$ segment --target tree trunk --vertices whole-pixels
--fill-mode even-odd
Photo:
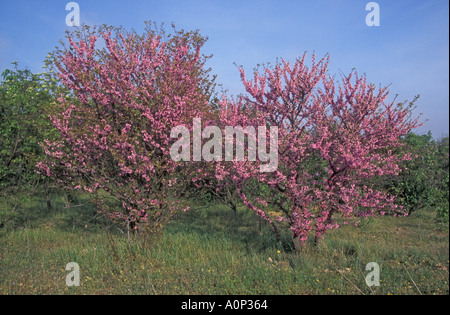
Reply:
[[[236,200],[236,196],[233,196],[229,189],[228,188],[226,189],[227,195],[228,203],[233,211],[235,212],[233,213],[237,213],[237,206],[235,200]]]
[[[47,204],[47,208],[48,210],[52,210],[51,199],[50,201],[49,194],[47,194],[47,198],[46,202]]]
[[[66,207],[70,207],[72,206],[70,205],[75,203],[75,198],[73,196],[72,192],[68,191],[70,192],[65,192],[66,206]]]
[[[52,208],[50,197],[49,188],[48,180],[47,179],[45,186],[46,196],[46,200],[47,208],[49,211],[53,209]]]
[[[294,236],[292,240],[294,247],[295,251],[300,253],[301,251],[302,253],[303,246],[302,242],[301,242],[299,237],[298,236]]]
[[[314,246],[317,247],[319,245],[321,237],[320,239],[320,237],[316,235],[314,241]]]
[[[237,207],[235,202],[230,202],[231,208],[236,215],[237,212]]]

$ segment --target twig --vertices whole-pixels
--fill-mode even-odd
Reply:
[[[71,206],[65,206],[64,209],[74,208],[77,207],[81,207],[86,205],[89,203],[84,203],[86,204],[82,204]]]
[[[125,237],[126,235],[119,227],[116,227]]]
[[[371,286],[368,286],[372,294],[374,293],[374,291]],[[362,277],[364,278],[364,275],[362,271],[360,270],[359,270]]]
[[[365,295],[365,293],[361,290],[351,281],[341,272],[337,269],[335,270],[345,278],[343,279],[345,279],[351,284],[363,295]]]
[[[16,204],[18,203],[14,204],[13,209],[11,211],[10,216],[5,218],[1,223],[0,221],[0,228],[3,228],[6,223],[11,219],[12,215],[16,210],[18,204]]]
[[[415,282],[412,278],[408,271],[404,265],[402,265],[404,268],[409,277],[413,283],[420,294],[420,295],[424,295],[423,294]]]
[[[207,208],[210,208],[211,206],[212,205],[208,205],[199,207],[195,208],[190,209],[192,210],[199,210]]]
[[[16,210],[18,204],[16,204],[18,203],[14,204],[12,211],[11,209],[11,214],[13,214]]]

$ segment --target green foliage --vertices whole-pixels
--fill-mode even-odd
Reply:
[[[398,177],[386,179],[383,185],[397,198],[399,204],[406,208],[409,214],[427,207],[432,207],[436,209],[438,220],[448,220],[448,201],[449,187],[448,180],[449,176],[448,143],[448,137],[437,141],[433,139],[431,132],[424,135],[417,135],[413,133],[409,133],[404,140],[405,146],[401,149],[407,154],[411,154],[413,158],[400,164],[401,171]]]
[[[440,171],[437,184],[436,199],[437,220],[444,222],[449,222],[449,157],[449,138],[447,137],[442,139],[437,142],[437,147],[438,163]]]
[[[403,199],[403,203],[407,208],[410,214],[415,211],[432,204],[434,200],[434,185],[430,185],[430,181],[434,179],[430,177],[434,168],[434,164],[436,159],[434,150],[430,150],[432,146],[432,137],[430,133],[426,135],[417,135],[410,132],[405,139],[407,150],[414,155],[416,155],[413,160],[405,162],[402,166],[402,172],[397,180],[398,188],[397,186],[398,192],[397,196]]]
[[[39,181],[40,177],[35,171],[35,166],[41,159],[43,152],[40,146],[40,142],[51,137],[52,131],[49,120],[45,114],[45,109],[52,101],[52,97],[49,91],[53,81],[49,81],[47,74],[34,74],[29,70],[19,70],[16,61],[14,70],[7,69],[1,74],[2,79],[0,86],[0,191],[17,188],[28,189]]]

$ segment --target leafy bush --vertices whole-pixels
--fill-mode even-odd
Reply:
[[[37,174],[35,166],[41,160],[44,153],[39,144],[46,139],[51,139],[54,134],[50,121],[45,114],[46,109],[53,99],[49,91],[50,85],[54,84],[46,74],[34,74],[29,70],[20,70],[14,61],[15,66],[13,70],[7,69],[2,74],[2,80],[0,87],[0,191],[7,189],[29,189],[38,183],[43,178]]]

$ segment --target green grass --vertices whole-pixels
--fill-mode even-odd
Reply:
[[[360,227],[346,226],[338,230],[330,231],[317,247],[309,243],[300,254],[292,250],[289,233],[282,234],[282,243],[277,242],[269,226],[241,207],[237,214],[221,205],[190,211],[170,224],[160,238],[152,242],[140,240],[128,242],[126,237],[118,228],[99,217],[93,217],[96,209],[92,206],[65,209],[62,198],[55,198],[52,211],[48,211],[44,201],[29,197],[19,213],[0,230],[0,294],[247,294],[449,294],[449,243],[448,226],[435,225],[433,213],[426,211],[404,218],[381,217],[370,220]],[[365,266],[370,262],[378,263],[381,270],[381,286],[367,287]],[[68,272],[64,268],[69,261],[79,263],[81,286],[68,287],[65,282]]]

